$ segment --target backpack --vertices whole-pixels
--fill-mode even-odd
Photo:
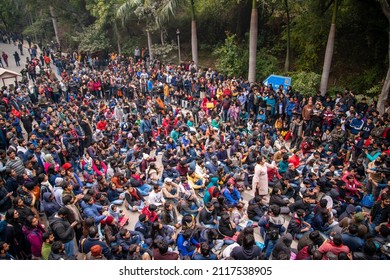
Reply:
[[[267,236],[269,240],[277,240],[279,237],[280,228],[275,225],[276,224],[270,223],[268,220],[268,223],[266,225],[266,236]]]

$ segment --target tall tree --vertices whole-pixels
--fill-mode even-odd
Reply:
[[[382,11],[388,20],[389,24],[389,34],[388,41],[389,39],[388,48],[388,61],[389,59],[387,73],[378,101],[377,108],[381,115],[382,114],[384,113],[385,105],[386,102],[388,98],[390,89],[390,1],[388,0],[380,0]]]
[[[196,18],[195,9],[195,5],[194,0],[191,0],[191,42],[192,56],[192,60],[196,63],[194,64],[198,64],[198,48],[197,29]]]
[[[326,94],[327,90],[328,83],[330,70],[332,61],[336,32],[336,27],[337,13],[339,2],[341,0],[332,0],[333,4],[333,9],[332,20],[327,42],[325,55],[322,74],[320,86],[320,91],[323,96]]]
[[[287,32],[286,51],[286,56],[285,60],[284,71],[287,73],[289,71],[290,65],[290,13],[288,4],[288,0],[284,0],[284,4],[287,18]]]
[[[49,7],[51,19],[52,19],[53,27],[55,33],[56,41],[59,46],[61,45],[60,42],[59,32],[58,27],[58,20],[55,9],[51,4]]]
[[[256,64],[257,46],[258,24],[258,13],[257,2],[256,0],[252,0],[252,7],[251,16],[250,27],[249,48],[249,62],[248,77],[248,81],[251,83],[255,82],[256,78]]]

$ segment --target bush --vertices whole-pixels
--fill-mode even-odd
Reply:
[[[321,78],[321,75],[313,72],[296,72],[294,73],[290,73],[290,77],[292,78],[292,86],[294,90],[300,92],[303,96],[307,97],[310,96],[314,96],[319,86]]]

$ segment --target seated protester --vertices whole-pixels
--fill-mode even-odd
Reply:
[[[288,154],[284,154],[282,160],[279,162],[278,166],[278,170],[279,174],[283,176],[283,174],[285,174],[288,169],[288,165],[289,165],[288,161],[289,157]]]
[[[153,187],[153,191],[149,194],[148,201],[149,204],[153,204],[157,206],[158,207],[162,207],[165,202],[165,198],[164,197],[160,185],[156,184]]]
[[[164,179],[164,183],[162,189],[162,193],[165,200],[166,201],[170,201],[176,204],[178,202],[179,198],[179,190],[180,186],[173,182],[174,181],[170,178],[168,177]]]
[[[152,187],[144,182],[145,178],[145,175],[140,173],[138,170],[133,170],[130,181],[130,185],[131,185],[136,188],[143,196],[148,196],[150,192],[152,189]]]
[[[342,233],[341,235],[343,242],[351,251],[352,252],[361,252],[363,249],[364,243],[364,239],[359,237],[358,234],[358,226],[354,224],[350,224],[348,228],[348,232]]]
[[[106,206],[107,208],[110,204],[110,201],[109,201],[104,193],[100,192],[99,192],[97,193],[96,193],[94,197],[95,201],[96,204],[102,206]],[[88,192],[90,191],[87,191],[87,194],[91,195],[93,195]]]
[[[268,259],[270,256],[276,242],[280,235],[284,233],[286,229],[283,225],[285,221],[284,217],[280,213],[280,207],[277,205],[270,205],[269,209],[265,215],[259,220],[258,225],[260,228],[260,233],[264,240],[266,250],[266,254],[265,258]]]
[[[374,240],[372,239],[368,239],[364,244],[362,252],[353,252],[352,255],[352,260],[381,260],[381,257],[378,255],[377,250],[378,252],[377,246]]]
[[[140,214],[138,218],[138,220],[135,225],[134,230],[142,234],[144,240],[146,244],[151,245],[153,241],[151,233],[152,233],[152,231],[153,223],[149,221],[148,216],[144,214]]]
[[[315,201],[315,200],[311,198],[311,194],[309,192],[305,192],[303,195],[303,198],[295,201],[294,203],[289,205],[290,211],[291,212],[295,212],[300,209],[304,211],[305,212],[304,219],[306,222],[311,223],[311,221],[314,215],[312,213],[313,208],[312,203],[316,202]]]
[[[125,178],[123,174],[117,171],[111,179],[111,183],[115,185],[118,192],[123,192],[124,190],[125,185],[126,187],[126,182]]]
[[[164,239],[160,239],[155,242],[155,248],[153,251],[153,259],[156,260],[178,260],[179,258],[179,254],[175,252],[171,252],[167,249],[169,249],[169,245],[167,241]]]
[[[228,181],[227,187],[224,188],[221,192],[224,197],[225,197],[227,206],[230,207],[236,206],[238,202],[242,199],[240,194],[239,192],[234,185],[229,182]]]
[[[281,190],[279,188],[275,187],[274,187],[271,192],[270,200],[269,202],[270,206],[272,205],[276,205],[280,207],[281,211],[281,214],[288,214],[290,213],[290,209],[288,208],[289,202],[289,200],[288,199],[284,199],[281,194]]]
[[[122,205],[124,201],[124,194],[123,194],[117,190],[117,186],[114,183],[110,182],[108,188],[107,193],[107,197],[110,202],[111,203],[117,205]]]
[[[103,220],[106,218],[106,215],[102,214],[105,209],[106,211],[108,207],[98,205],[94,203],[94,198],[91,195],[85,194],[81,203],[81,207],[83,208],[84,215],[86,218],[91,217],[95,220],[95,225],[97,225]]]
[[[330,234],[334,220],[329,213],[329,210],[325,208],[324,208],[320,210],[315,215],[313,219],[312,226],[314,230],[317,230],[326,235]]]
[[[346,217],[341,220],[339,219],[340,220],[339,225],[341,228],[346,229],[352,224],[356,225],[358,228],[358,236],[364,239],[368,231],[368,228],[366,224],[367,222],[366,218],[365,216],[369,213],[361,212],[360,212],[353,215],[352,218],[348,217]]]
[[[277,260],[280,259],[280,254],[285,254],[288,256],[288,260],[296,254],[291,247],[291,246],[293,239],[292,235],[289,233],[287,233],[278,239],[272,252],[272,258],[273,260]]]
[[[229,208],[228,207],[226,204],[226,200],[224,196],[219,196],[216,201],[213,202],[216,213],[219,218],[222,214],[222,213],[227,212]]]
[[[249,220],[246,212],[246,208],[244,203],[243,202],[239,202],[236,206],[232,208],[231,215],[231,219],[236,226],[236,230],[239,231],[240,231],[244,228],[253,224],[253,222]]]
[[[224,237],[224,240],[225,244],[229,245],[237,241],[238,231],[236,230],[236,226],[231,220],[230,216],[228,212],[224,212],[221,216],[221,218],[219,222],[218,230],[220,234]]]
[[[125,192],[125,207],[131,211],[135,212],[137,211],[141,212],[144,207],[144,204],[145,200],[141,193],[134,187],[130,185],[126,191]]]
[[[214,206],[215,205],[210,202],[209,201],[201,211],[200,210],[199,217],[199,222],[203,227],[210,228],[216,228],[218,227],[217,214],[215,210]]]
[[[112,216],[114,219],[119,225],[121,227],[128,224],[128,218],[118,206],[114,204],[111,204],[108,208],[108,212],[110,216]]]
[[[297,196],[299,195],[299,191],[295,191],[291,184],[290,183],[289,179],[285,176],[284,176],[275,184],[274,188],[279,188],[281,191],[281,195],[283,199],[289,199],[293,197],[295,201],[296,200],[298,199]]]
[[[97,245],[101,245],[103,254],[109,261],[112,257],[112,254],[110,249],[107,244],[99,239],[99,231],[97,227],[96,226],[92,226],[88,228],[88,237],[80,239],[79,249],[79,253],[80,252],[84,254],[88,254],[93,246]]]
[[[116,236],[117,242],[122,248],[124,256],[128,257],[126,256],[129,254],[130,246],[134,244],[134,245],[138,245],[143,241],[142,237],[139,233],[135,231],[131,231],[125,228],[120,229],[120,230]]]
[[[195,196],[194,194],[186,194],[178,203],[176,207],[179,213],[184,216],[188,214],[193,215],[195,218],[202,209],[203,208],[198,200]]]
[[[243,237],[243,244],[240,246],[235,247],[230,254],[231,257],[236,260],[260,260],[264,259],[264,256],[261,250],[257,245],[256,247],[254,235],[250,234],[248,234]]]
[[[199,237],[196,239],[200,242],[205,242],[209,245],[212,252],[216,254],[220,252],[224,244],[224,240],[220,239],[220,235],[216,229],[203,228],[199,233]]]
[[[116,243],[112,243],[111,246],[112,260],[125,260],[126,258],[124,257],[122,247]]]
[[[186,257],[190,257],[194,254],[195,250],[199,243],[192,237],[192,229],[189,229],[182,231],[178,236],[176,244],[177,244],[178,250],[180,254],[181,259],[185,258]]]
[[[161,215],[161,219],[163,224],[171,226],[176,228],[177,229],[181,227],[181,225],[178,221],[176,208],[175,208],[173,203],[167,201],[163,207],[163,209]]]
[[[174,245],[175,241],[176,238],[174,229],[171,227],[163,224],[157,220],[153,223],[153,224],[151,232],[151,239],[155,241],[163,239],[167,241],[169,245]]]
[[[192,256],[192,259],[195,260],[217,260],[219,259],[218,256],[211,252],[211,249],[208,243],[204,242],[201,242],[199,247],[197,248]]]
[[[331,240],[327,240],[319,247],[318,251],[322,253],[323,255],[323,260],[325,260],[331,258],[338,255],[341,252],[348,253],[346,254],[350,253],[350,249],[345,245],[343,244],[343,240],[341,234],[335,234]]]
[[[54,241],[51,247],[51,251],[48,257],[48,260],[77,260],[77,257],[75,256],[67,256],[65,253],[65,245],[60,241]]]
[[[314,258],[313,256],[315,251],[318,249],[318,246],[316,246],[313,244],[309,244],[304,247],[299,251],[298,252],[295,259],[298,260],[313,260]],[[321,257],[322,259],[322,256]]]
[[[93,247],[92,245],[90,252],[86,255],[85,259],[88,260],[107,260],[102,253],[102,247],[99,245],[94,245]]]
[[[293,215],[293,216],[290,221],[287,228],[287,232],[291,234],[293,238],[298,240],[302,237],[304,233],[312,231],[311,226],[310,224],[304,221],[305,211],[301,209],[298,209]]]
[[[297,248],[298,250],[299,251],[303,249],[305,247],[311,244],[314,244],[316,250],[317,249],[322,245],[322,244],[325,240],[318,230],[315,230],[311,232],[307,232],[299,239]]]
[[[119,228],[118,224],[112,216],[107,216],[107,217],[102,224],[104,225],[103,229],[105,240],[108,246],[109,245],[113,243],[116,243],[116,236],[119,231]]]
[[[92,168],[92,164],[85,164],[84,167],[83,177],[84,177],[85,186],[89,188],[92,187],[93,184],[96,177],[96,176]]]
[[[148,249],[143,248],[141,245],[133,244],[131,244],[129,249],[128,252],[126,259],[129,260],[151,260],[152,254],[152,252]]]
[[[202,197],[204,197],[204,192],[206,180],[200,176],[193,170],[189,170],[187,176],[188,183],[192,189],[192,190],[197,191],[199,196]]]
[[[263,205],[263,200],[262,196],[257,195],[249,201],[248,204],[247,210],[248,218],[253,221],[258,222],[260,218],[264,215],[265,211],[265,205]]]
[[[148,205],[150,206],[144,206],[144,207],[141,212],[143,214],[145,214],[148,218],[150,222],[154,223],[156,221],[160,220],[160,218],[157,213],[157,209],[158,209],[156,205],[152,204]]]
[[[212,177],[210,180],[210,182],[206,188],[205,193],[203,199],[204,203],[210,202],[214,200],[214,201],[219,197],[220,193],[220,189],[218,185],[218,178],[216,177]]]

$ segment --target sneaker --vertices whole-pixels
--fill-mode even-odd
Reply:
[[[198,193],[198,196],[202,198],[204,197],[204,193]]]

